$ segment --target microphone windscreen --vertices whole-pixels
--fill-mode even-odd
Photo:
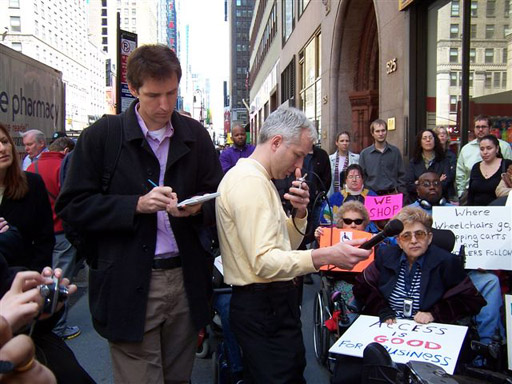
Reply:
[[[399,219],[395,219],[390,221],[384,226],[383,233],[388,237],[395,236],[401,233],[404,227],[403,228],[403,224]]]

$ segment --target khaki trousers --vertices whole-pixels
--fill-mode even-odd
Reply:
[[[196,351],[198,333],[193,327],[183,283],[183,277],[181,268],[166,270],[153,270],[151,278],[146,314],[145,331],[142,342],[136,343],[110,342],[110,347],[112,362],[114,381],[119,384],[164,383],[168,384],[189,383]]]

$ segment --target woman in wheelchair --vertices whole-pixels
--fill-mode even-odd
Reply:
[[[422,208],[404,207],[395,218],[401,220],[405,228],[397,238],[398,246],[381,247],[377,250],[375,260],[356,279],[353,292],[357,302],[363,305],[362,314],[379,316],[381,322],[394,323],[396,318],[407,318],[423,324],[432,322],[445,323],[454,323],[462,319],[477,314],[486,303],[467,276],[456,256],[432,244],[432,219]]]

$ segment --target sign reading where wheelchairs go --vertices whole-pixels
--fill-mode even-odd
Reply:
[[[360,315],[350,327],[330,349],[328,352],[359,357],[363,357],[363,351],[368,344],[375,342],[382,344],[388,352],[393,361],[399,363],[406,363],[410,361],[419,361],[428,362],[441,367],[449,374],[453,374],[462,344],[468,327],[436,323],[420,324],[412,320],[399,319],[393,324],[380,323],[379,318],[375,316]]]
[[[477,207],[466,206],[462,207],[456,206],[445,206],[439,207],[433,206],[433,227],[439,229],[449,229],[455,234],[456,240],[454,251],[458,252],[460,246],[464,244],[466,258],[465,267],[469,269],[495,269],[512,270],[512,232],[511,228],[512,212],[512,207],[506,206],[493,206]]]

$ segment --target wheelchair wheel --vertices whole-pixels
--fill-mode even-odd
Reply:
[[[313,339],[315,356],[317,360],[320,364],[325,366],[327,362],[328,355],[328,351],[330,347],[329,338],[330,340],[329,330],[325,327],[324,323],[326,319],[325,306],[325,302],[323,296],[323,292],[319,291],[315,297],[314,304],[314,309],[313,314],[314,320],[313,327]]]

